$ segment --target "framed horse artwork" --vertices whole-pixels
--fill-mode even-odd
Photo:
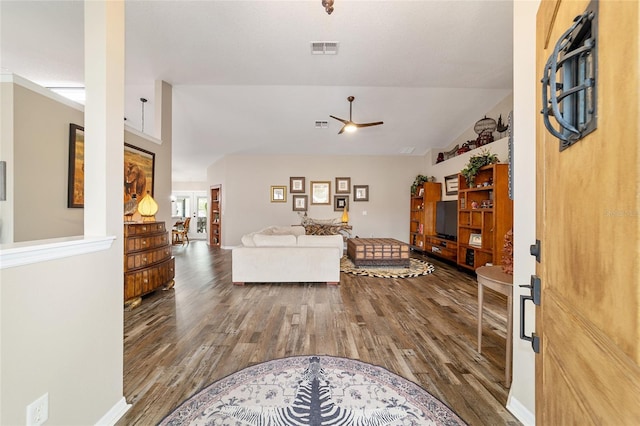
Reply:
[[[148,192],[153,198],[154,181],[155,153],[124,143],[124,193],[125,215],[128,206],[134,209],[142,198]]]

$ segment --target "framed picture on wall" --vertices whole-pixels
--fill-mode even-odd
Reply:
[[[329,204],[331,203],[330,199],[331,195],[330,185],[330,181],[311,181],[311,204]]]
[[[154,181],[155,153],[124,143],[124,191],[125,201],[133,199],[141,200],[147,192],[153,197],[154,193]]]
[[[446,195],[454,195],[458,194],[458,175],[456,174],[452,174],[454,175],[445,176],[445,187]]]
[[[271,202],[286,202],[286,187],[284,186],[271,186],[270,192],[271,194]]]
[[[369,201],[369,185],[355,185],[353,186],[354,192],[354,201]]]
[[[350,185],[351,180],[350,177],[336,177],[335,180],[335,190],[336,194],[349,194],[350,192]]]
[[[292,196],[293,202],[293,211],[307,211],[308,207],[308,196],[306,195],[294,195]]]
[[[148,193],[153,197],[154,183],[155,153],[124,143],[124,213],[127,222],[130,222],[132,215],[136,212],[138,204],[144,196]]]
[[[72,123],[70,124],[69,141],[68,183],[68,208],[84,208],[84,127]]]
[[[290,185],[289,192],[293,194],[294,193],[304,193],[305,191],[305,177],[290,177]]]
[[[334,198],[334,211],[342,211],[346,208],[348,211],[348,196],[340,195],[335,195]]]

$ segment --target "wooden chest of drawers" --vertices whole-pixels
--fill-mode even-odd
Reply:
[[[174,259],[171,254],[171,247],[168,233],[163,222],[149,222],[145,223],[128,223],[124,225],[124,295],[125,305],[132,308],[141,304],[141,297],[161,287],[166,290],[173,287],[175,274]]]

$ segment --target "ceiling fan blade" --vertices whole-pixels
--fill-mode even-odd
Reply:
[[[379,125],[382,125],[383,123],[381,120],[380,122],[364,123],[361,124],[353,123],[356,127],[360,128],[361,127],[367,127]]]
[[[347,124],[348,122],[348,120],[343,119],[336,117],[332,115],[330,115],[330,117],[339,121],[343,123],[343,124]]]
[[[338,135],[343,133],[345,131],[346,125],[342,126],[342,127],[338,133]]]

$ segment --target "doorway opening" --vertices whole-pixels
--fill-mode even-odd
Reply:
[[[183,220],[188,217],[191,217],[191,223],[188,234],[189,239],[206,240],[207,236],[207,213],[208,201],[206,191],[198,191],[186,192],[182,191],[180,192],[172,192],[171,200],[172,224]]]

